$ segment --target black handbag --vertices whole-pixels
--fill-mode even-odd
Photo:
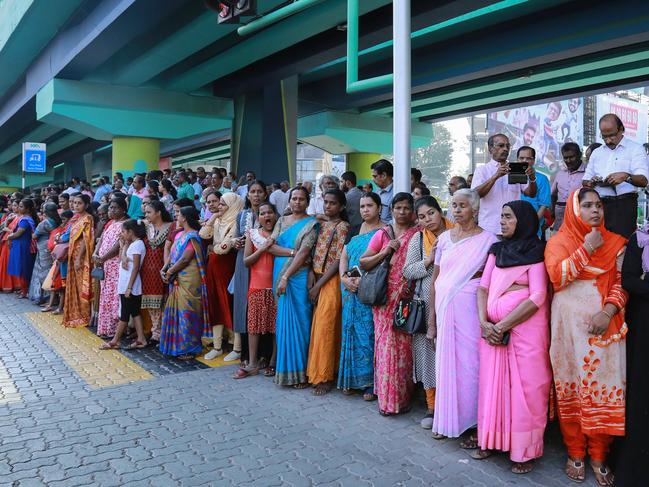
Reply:
[[[393,315],[393,327],[397,330],[409,334],[426,333],[427,329],[426,309],[426,305],[425,301],[421,299],[421,283],[423,279],[419,279],[417,288],[412,298],[401,298],[398,303]],[[423,233],[420,232],[420,259],[423,260]]]
[[[387,301],[387,297],[388,279],[390,267],[390,260],[391,256],[388,256],[372,269],[364,273],[361,277],[357,293],[358,298],[360,302],[367,305],[378,306],[384,305]],[[395,238],[392,230],[392,237],[388,234],[391,239]],[[385,228],[380,231],[385,231],[387,235]]]

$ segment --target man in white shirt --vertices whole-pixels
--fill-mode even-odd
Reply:
[[[600,133],[605,144],[592,151],[583,179],[584,186],[595,188],[601,197],[604,207],[605,225],[607,229],[628,238],[637,229],[637,187],[643,188],[647,186],[649,175],[649,167],[646,153],[642,145],[634,142],[624,136],[625,127],[617,115],[609,113],[603,116],[599,122]]]
[[[515,183],[509,185],[507,176],[510,170],[507,160],[511,147],[509,140],[504,134],[496,134],[489,137],[488,142],[488,149],[492,159],[485,165],[477,167],[473,175],[471,188],[477,191],[481,199],[480,204],[478,223],[480,227],[497,235],[501,234],[500,222],[502,206],[511,201],[521,200],[521,193],[533,198],[537,193],[536,176],[533,166],[529,166],[526,172],[528,184]]]
[[[311,216],[315,216],[318,220],[325,221],[327,219],[324,213],[324,193],[330,189],[335,189],[339,187],[339,181],[337,177],[332,175],[323,175],[320,179],[319,186],[321,193],[311,199],[306,213]]]
[[[288,181],[282,181],[277,189],[270,194],[269,199],[270,203],[275,206],[279,215],[282,216],[284,213],[288,205],[288,201],[289,193],[288,194],[289,185]]]
[[[238,195],[245,199],[247,195],[249,185],[256,180],[256,176],[254,172],[250,171],[248,171],[247,170],[245,180],[246,178],[246,184],[244,185],[237,186],[236,190],[235,191]]]

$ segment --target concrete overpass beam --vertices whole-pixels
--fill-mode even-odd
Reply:
[[[233,116],[232,102],[228,100],[204,96],[196,96],[156,89],[127,87],[58,79],[53,79],[38,92],[36,100],[37,119],[54,126],[62,127],[98,140],[111,140],[115,137],[139,137],[161,139],[175,139],[230,127]]]

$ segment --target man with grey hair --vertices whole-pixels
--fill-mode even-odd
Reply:
[[[322,221],[326,220],[324,213],[324,201],[323,197],[325,192],[330,189],[335,189],[339,187],[339,178],[333,175],[323,175],[320,179],[318,186],[320,190],[320,193],[311,199],[310,203],[307,209],[307,214],[313,216]]]
[[[504,134],[496,134],[489,137],[488,142],[488,149],[492,159],[487,164],[477,167],[474,173],[471,188],[476,190],[481,199],[479,215],[479,225],[484,229],[497,235],[501,234],[500,219],[503,205],[511,201],[521,200],[521,193],[533,198],[537,193],[536,176],[533,166],[529,166],[526,172],[528,184],[515,183],[510,185],[507,178],[503,176],[508,175],[510,168],[507,160],[511,147],[509,140]]]

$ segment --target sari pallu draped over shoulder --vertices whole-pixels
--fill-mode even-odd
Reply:
[[[474,276],[483,269],[490,246],[498,240],[491,232],[483,231],[481,233],[452,243],[450,231],[439,236],[435,260],[435,265],[440,267],[440,272],[435,282],[435,304],[437,327],[437,340],[435,362],[437,391],[436,395],[433,431],[449,437],[458,437],[465,431],[477,424],[480,326],[477,314],[477,289],[479,282]]]
[[[191,262],[174,277],[173,281],[169,283],[169,293],[164,312],[161,329],[159,350],[165,355],[176,356],[201,353],[202,347],[201,337],[211,337],[212,333],[207,313],[208,305],[205,264],[201,248],[200,240],[196,231],[185,232],[177,238],[171,249],[170,260],[172,266],[181,258],[188,245],[192,245],[194,252],[194,257]]]
[[[602,304],[611,303],[617,306],[619,311],[611,320],[607,331],[601,336],[594,335],[590,340],[592,345],[604,347],[610,343],[622,340],[628,331],[624,319],[624,306],[628,297],[620,284],[620,274],[616,266],[617,259],[623,253],[627,240],[621,236],[606,229],[603,218],[598,230],[604,239],[604,244],[589,256],[584,245],[584,239],[592,228],[580,219],[579,191],[574,191],[567,200],[564,222],[558,233],[551,238],[546,247],[545,258],[546,269],[555,291],[560,291],[575,280],[596,280],[597,288],[602,298]],[[581,265],[577,269],[570,257],[575,258]]]
[[[294,385],[306,383],[307,358],[310,340],[312,316],[312,305],[308,297],[307,278],[308,268],[304,265],[288,279],[285,293],[277,298],[276,338],[277,346],[276,375],[275,382],[280,385]],[[303,247],[312,247],[317,237],[318,221],[312,217],[304,218],[294,223],[288,228],[284,228],[284,217],[278,221],[272,236],[280,247],[298,250]],[[279,281],[292,261],[292,257],[275,256],[273,270],[273,291],[276,297],[276,289]]]
[[[90,320],[92,299],[91,259],[94,249],[94,222],[91,215],[87,214],[81,216],[77,215],[73,217],[70,233],[66,287],[63,321],[65,327],[75,327],[88,326]],[[76,267],[76,258],[80,251],[82,246],[86,249],[80,266]]]

